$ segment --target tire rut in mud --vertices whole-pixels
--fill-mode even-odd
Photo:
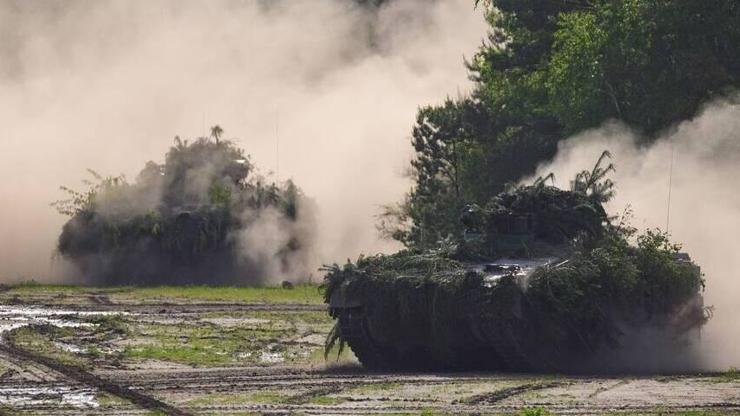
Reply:
[[[74,380],[81,383],[98,389],[127,400],[140,407],[153,411],[158,411],[173,416],[191,416],[191,413],[182,410],[161,401],[155,398],[134,390],[122,385],[104,379],[77,366],[62,363],[54,359],[37,354],[12,345],[7,336],[1,338],[0,347],[0,351],[17,359],[28,361],[45,366]]]
[[[129,385],[146,390],[162,390],[179,389],[197,390],[207,388],[218,389],[222,387],[231,388],[238,386],[242,388],[265,389],[292,386],[310,387],[317,386],[327,387],[339,385],[351,387],[361,385],[376,384],[401,383],[411,385],[435,385],[449,383],[448,379],[434,379],[421,375],[408,375],[373,373],[337,374],[308,370],[303,372],[283,371],[253,371],[247,368],[240,368],[233,370],[224,370],[209,372],[194,372],[160,373],[154,372],[124,375],[120,374],[112,375],[117,383]],[[475,380],[475,378],[464,378],[464,380]]]
[[[559,382],[552,382],[548,383],[531,383],[497,390],[491,393],[480,394],[461,401],[460,403],[469,405],[488,404],[493,404],[510,397],[524,393],[529,392],[562,386],[565,383]]]

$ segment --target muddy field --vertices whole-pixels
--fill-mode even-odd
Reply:
[[[533,415],[560,414],[740,414],[740,373],[734,370],[719,374],[665,375],[606,377],[516,374],[384,374],[364,372],[349,351],[324,361],[323,342],[332,325],[315,286],[299,286],[293,289],[179,288],[130,288],[98,289],[26,285],[2,288],[0,299],[0,415],[136,415],[159,414],[188,415],[305,414],[510,414]]]

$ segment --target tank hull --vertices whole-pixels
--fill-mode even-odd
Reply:
[[[459,371],[556,372],[576,372],[591,371],[594,367],[592,360],[602,352],[590,345],[585,328],[569,321],[555,318],[551,311],[542,309],[539,301],[528,296],[526,283],[533,270],[544,267],[559,267],[567,262],[553,258],[518,262],[508,259],[497,262],[464,266],[476,277],[468,287],[460,281],[470,279],[470,275],[447,279],[422,279],[399,293],[390,290],[387,282],[377,281],[375,285],[359,286],[356,282],[340,286],[332,295],[329,302],[331,316],[335,318],[341,340],[346,343],[365,369],[380,371],[452,370]],[[604,300],[599,307],[614,321],[624,323],[623,327],[613,328],[615,334],[627,333],[636,328],[659,328],[668,339],[689,344],[696,336],[705,316],[701,294],[677,307],[677,311],[668,322],[662,317],[648,317],[617,312],[617,306]]]

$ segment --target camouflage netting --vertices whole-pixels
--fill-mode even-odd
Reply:
[[[545,185],[542,181],[497,195],[485,208],[470,207],[462,218],[467,229],[464,241],[442,243],[439,249],[429,251],[405,250],[395,254],[364,257],[341,266],[326,267],[325,298],[338,322],[327,341],[327,351],[337,342],[347,342],[364,365],[373,368],[412,369],[428,368],[528,370],[577,370],[598,351],[620,348],[624,333],[636,329],[653,329],[679,344],[687,341],[708,319],[702,301],[703,281],[700,271],[663,232],[651,231],[637,237],[630,227],[611,225],[602,206],[612,187],[597,189],[598,183],[579,188],[578,178],[570,192]],[[514,271],[495,279],[470,265],[503,257],[514,256],[524,259],[556,255],[558,261],[525,274]]]
[[[191,143],[176,138],[176,143],[167,154],[164,165],[149,161],[133,183],[127,182],[124,177],[103,177],[91,171],[95,181],[87,181],[91,188],[85,192],[77,192],[65,187],[71,198],[54,203],[60,212],[71,217],[64,226],[57,245],[59,254],[77,266],[89,282],[100,284],[224,283],[237,284],[257,283],[269,277],[283,277],[305,271],[312,233],[312,211],[299,190],[290,180],[281,185],[266,182],[254,173],[254,168],[246,155],[230,141],[219,140],[220,129],[215,126],[212,138],[200,138]],[[271,233],[261,243],[261,233]]]

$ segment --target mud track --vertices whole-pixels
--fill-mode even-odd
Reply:
[[[651,376],[617,376],[611,377],[486,373],[374,373],[365,371],[355,363],[346,361],[340,365],[306,361],[255,364],[245,361],[231,361],[225,364],[195,366],[155,360],[135,361],[113,364],[104,356],[83,368],[40,355],[7,341],[0,345],[0,354],[18,362],[19,376],[29,386],[68,388],[91,392],[102,391],[126,400],[122,403],[102,405],[98,408],[57,408],[52,404],[19,406],[38,415],[142,415],[147,409],[173,415],[285,414],[334,415],[419,413],[430,410],[435,413],[456,414],[518,414],[525,408],[545,408],[555,414],[661,414],[695,411],[713,414],[740,414],[740,380],[727,382],[701,375]],[[257,325],[284,325],[295,316],[308,316],[321,326],[312,328],[311,336],[323,338],[325,329],[331,322],[323,305],[310,304],[180,303],[113,303],[96,292],[84,306],[64,304],[63,309],[84,312],[127,312],[126,322],[137,326],[154,320],[159,326],[180,325],[197,327],[205,322],[209,331],[207,339],[217,338],[234,328],[253,328]],[[285,347],[297,342],[305,335],[268,341]],[[0,389],[14,389],[21,381],[0,379]],[[299,332],[307,322],[302,320],[300,325],[291,327],[293,332]],[[245,337],[257,336],[259,329],[245,333]],[[49,299],[48,308],[61,308]],[[260,312],[276,312],[266,316]],[[321,349],[320,341],[313,348]]]
[[[473,396],[463,401],[463,403],[475,405],[483,403],[492,404],[513,396],[527,392],[531,392],[551,388],[562,386],[565,383],[557,382],[552,382],[548,383],[530,383],[514,387],[506,388],[489,393]]]
[[[78,382],[86,385],[106,392],[118,397],[129,401],[138,406],[151,411],[160,412],[173,416],[191,416],[191,413],[186,412],[138,391],[133,390],[123,385],[111,382],[93,374],[79,367],[73,365],[62,363],[54,359],[21,349],[11,344],[7,336],[3,336],[0,345],[0,352],[4,353],[17,360],[28,361],[36,363],[58,372]]]
[[[186,304],[164,303],[155,304],[149,303],[140,303],[136,304],[126,303],[113,303],[109,300],[104,302],[99,298],[89,305],[64,305],[63,308],[84,312],[121,312],[145,314],[199,314],[217,312],[250,312],[254,311],[287,312],[327,311],[327,307],[323,305],[309,304],[294,304],[290,303],[282,304],[251,303],[194,303]],[[44,308],[60,308],[59,303],[31,303],[19,302],[15,304]]]

